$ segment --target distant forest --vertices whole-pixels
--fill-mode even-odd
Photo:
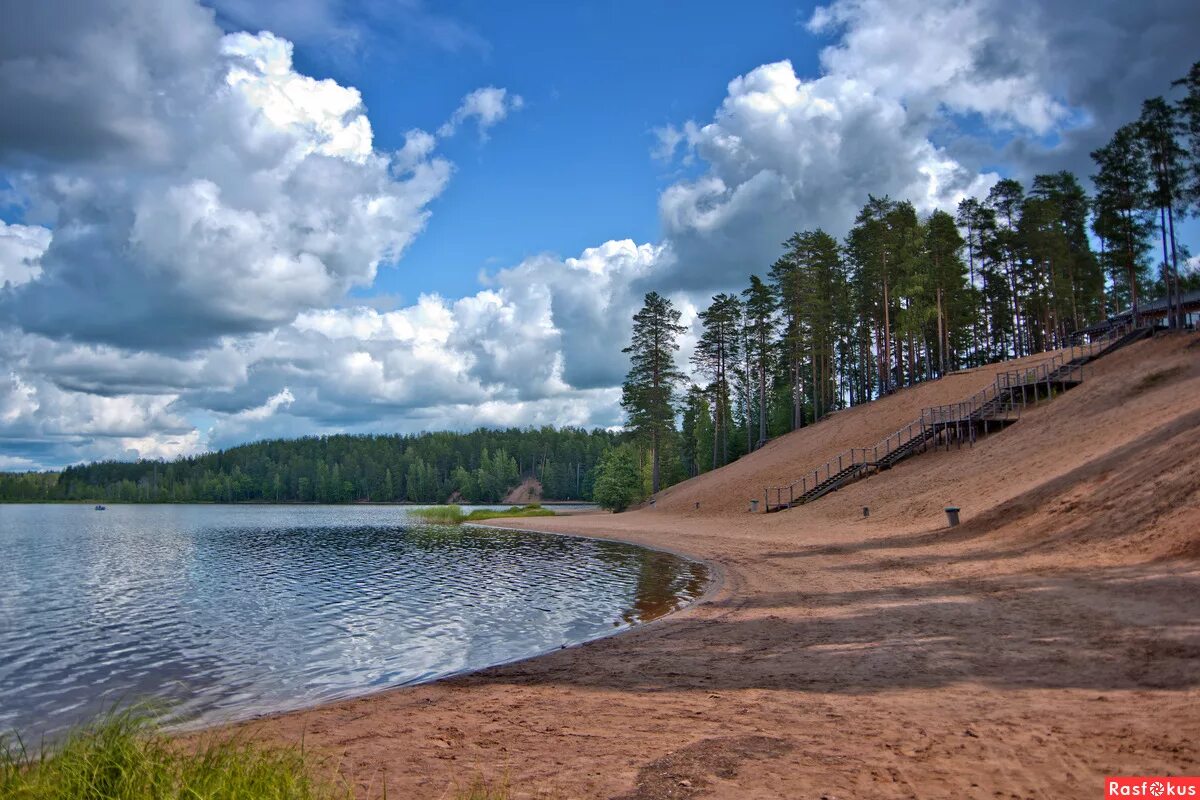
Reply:
[[[597,462],[614,444],[618,435],[602,430],[545,428],[535,429],[478,430],[468,433],[425,433],[417,435],[339,435],[258,442],[175,461],[100,462],[69,467],[58,473],[0,474],[0,502],[84,501],[89,502],[299,502],[344,503],[360,501],[438,503],[448,501],[496,503],[529,476],[541,481],[544,499],[591,499]]]

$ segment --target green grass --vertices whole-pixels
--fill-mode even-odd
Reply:
[[[460,524],[465,518],[460,506],[454,504],[418,508],[411,510],[412,514],[430,523],[451,524]]]
[[[194,747],[177,743],[157,728],[149,715],[136,711],[113,712],[71,733],[54,748],[31,753],[18,738],[0,738],[0,800],[294,800],[330,800],[353,797],[350,789],[328,768],[328,778],[319,777],[322,767],[297,748],[267,748],[232,736],[205,739]]]
[[[513,506],[507,509],[476,509],[465,515],[457,504],[414,509],[412,513],[428,522],[443,524],[457,524],[490,519],[553,516],[554,512],[535,503],[521,507]]]
[[[177,742],[158,728],[150,714],[139,709],[111,713],[75,730],[55,746],[31,754],[18,737],[0,737],[0,800],[352,800],[355,792],[331,766],[298,748],[273,748],[250,742],[233,735],[210,735],[193,743]],[[507,778],[494,783],[477,779],[466,788],[451,792],[452,800],[510,800]]]

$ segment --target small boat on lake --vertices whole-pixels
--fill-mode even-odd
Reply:
[[[94,508],[94,510],[98,511],[102,511],[106,510],[106,506],[99,504],[97,504]]]

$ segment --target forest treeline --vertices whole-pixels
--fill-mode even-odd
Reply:
[[[615,443],[619,435],[606,431],[547,427],[538,429],[479,429],[469,433],[438,432],[413,435],[339,435],[258,442],[170,462],[147,460],[132,462],[107,461],[69,467],[58,473],[0,474],[0,501],[177,502],[302,502],[343,503],[360,501],[441,503],[450,500],[497,503],[526,476],[541,480],[544,499],[590,499],[599,457]]]
[[[698,315],[689,379],[675,358],[689,329],[670,299],[651,291],[633,319],[629,371],[621,391],[627,422],[625,433],[550,428],[409,436],[340,436],[261,442],[173,462],[101,462],[50,473],[0,474],[0,501],[31,500],[345,502],[362,501],[495,502],[527,476],[542,481],[545,499],[588,498],[619,510],[670,484],[730,462],[778,436],[836,411],[951,371],[1047,350],[1118,312],[1137,311],[1144,298],[1169,298],[1177,309],[1182,292],[1200,287],[1200,275],[1183,268],[1190,255],[1176,237],[1176,220],[1200,211],[1200,61],[1175,84],[1177,99],[1147,99],[1140,114],[1091,155],[1095,165],[1090,196],[1078,176],[1066,171],[1037,175],[1027,186],[1014,179],[999,180],[984,198],[966,198],[955,207],[921,215],[910,201],[870,196],[843,240],[819,229],[799,231],[782,244],[782,252],[738,293],[718,293]],[[1182,313],[1170,312],[1169,324],[1182,325]]]

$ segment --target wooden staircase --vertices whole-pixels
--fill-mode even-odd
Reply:
[[[961,402],[924,408],[920,417],[871,447],[851,448],[789,484],[764,488],[764,513],[773,513],[816,500],[848,484],[884,470],[931,447],[973,444],[977,438],[1016,423],[1024,409],[1082,383],[1084,365],[1152,334],[1152,327],[1121,326],[1087,343],[1073,343],[1068,350],[1021,369],[999,373],[991,385]]]

